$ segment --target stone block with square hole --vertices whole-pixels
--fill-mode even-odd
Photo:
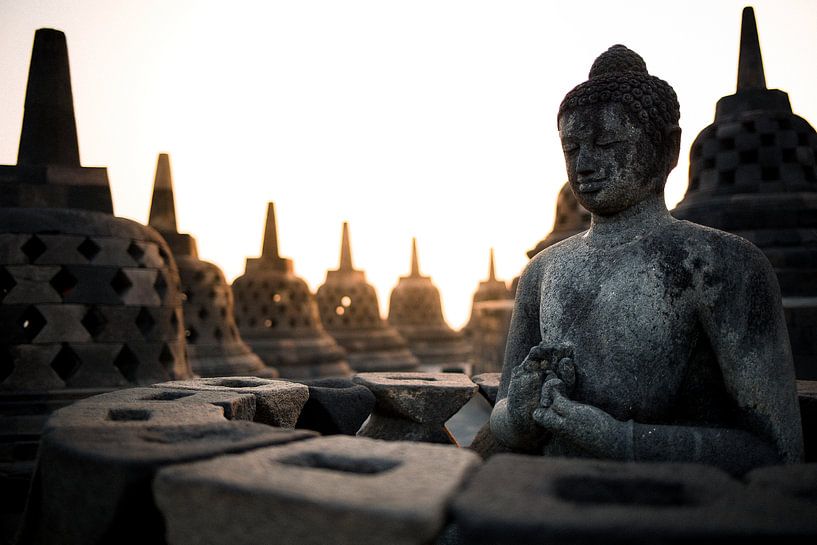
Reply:
[[[203,404],[214,405],[222,409],[224,417],[229,420],[239,420],[254,421],[256,406],[256,399],[254,394],[224,391],[202,391],[146,387],[113,391],[87,398],[78,403],[134,403],[153,402],[193,404]]]
[[[357,434],[361,436],[387,440],[407,440],[440,443],[457,443],[445,427],[445,422],[459,410],[477,392],[477,387],[466,375],[459,373],[431,373],[397,372],[393,373],[361,373],[354,376],[354,381],[365,386],[376,396],[375,411]]]
[[[448,505],[464,480],[478,465],[479,459],[469,451],[435,445],[401,442],[387,442],[343,436],[333,436],[277,447],[260,449],[244,454],[163,469],[154,483],[155,500],[167,522],[168,542],[173,545],[229,543],[233,545],[265,543],[296,544],[384,544],[401,545],[429,543],[442,530]]]
[[[175,381],[157,384],[156,387],[178,390],[193,390],[205,392],[217,392],[248,393],[253,394],[256,400],[255,421],[260,423],[287,428],[294,428],[300,414],[309,396],[309,388],[303,384],[252,377],[221,377],[217,378],[202,378],[180,381]]]
[[[20,542],[47,545],[76,545],[92,543],[163,543],[165,527],[161,516],[154,503],[150,487],[156,473],[161,467],[313,437],[315,433],[303,430],[285,430],[246,421],[225,421],[216,406],[178,403],[173,407],[153,401],[148,409],[135,404],[83,405],[73,419],[78,426],[52,426],[43,433],[39,459],[23,522]],[[156,405],[163,407],[147,420],[128,420],[140,416],[140,411],[153,410]],[[202,408],[221,419],[208,422],[202,417]],[[99,415],[118,415],[100,426]]]
[[[453,504],[453,518],[466,543],[499,545],[552,544],[597,544],[710,543],[783,542],[806,543],[817,537],[817,519],[804,517],[798,510],[801,505],[782,496],[756,492],[716,468],[694,464],[628,463],[502,454],[493,457],[482,466]]]
[[[309,397],[298,419],[296,427],[313,430],[325,435],[343,434],[348,435],[355,435],[374,408],[375,398],[368,388],[345,378],[321,378],[297,381],[309,387]]]

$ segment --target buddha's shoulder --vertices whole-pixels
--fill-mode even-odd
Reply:
[[[746,265],[756,262],[764,267],[768,265],[768,261],[764,254],[754,245],[746,239],[727,232],[683,220],[673,222],[666,227],[659,236],[652,239],[651,243],[658,252],[674,254],[679,260],[689,263],[704,262],[714,266],[721,265],[737,266],[740,262]]]
[[[531,259],[528,266],[529,270],[538,270],[546,264],[550,264],[557,263],[563,259],[575,254],[575,252],[585,246],[581,239],[587,231],[583,231],[560,241],[542,250]]]

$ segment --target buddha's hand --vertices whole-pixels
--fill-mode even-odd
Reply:
[[[536,409],[533,415],[535,422],[549,432],[562,436],[592,455],[604,458],[626,460],[631,458],[632,441],[630,423],[621,422],[599,408],[571,400],[564,395],[556,388],[551,388],[551,405]]]
[[[536,430],[536,426],[533,417],[533,412],[539,405],[540,394],[546,372],[553,354],[553,348],[540,343],[532,348],[526,358],[518,365],[512,371],[508,389],[507,402],[508,414],[515,428],[528,432]]]
[[[551,363],[546,371],[540,395],[540,407],[547,408],[552,404],[554,392],[558,392],[564,396],[570,397],[572,395],[576,381],[576,370],[574,362],[574,350],[572,345],[567,344],[563,344],[556,347],[553,351],[551,359]]]

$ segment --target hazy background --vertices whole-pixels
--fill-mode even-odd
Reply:
[[[667,186],[667,203],[673,207],[686,190],[689,146],[699,131],[712,121],[716,99],[734,92],[742,1],[611,2],[431,1],[279,1],[91,0],[52,1],[0,0],[0,164],[15,164],[32,39],[36,28],[52,26],[67,33],[82,164],[108,167],[116,214],[146,222],[157,153],[171,153],[180,231],[195,235],[202,258],[220,264],[230,281],[243,272],[245,257],[259,254],[267,200],[276,201],[281,249],[314,290],[323,282],[326,269],[337,267],[342,220],[350,221],[354,260],[378,291],[384,316],[391,288],[409,269],[410,237],[418,237],[421,269],[441,288],[447,319],[457,328],[467,320],[472,292],[487,273],[488,249],[495,246],[498,277],[509,280],[527,263],[526,252],[551,229],[556,195],[566,176],[554,118],[563,95],[585,78],[594,58],[612,44],[623,43],[643,55],[650,72],[672,83],[681,101],[682,157]],[[769,87],[787,90],[796,114],[817,123],[817,1],[773,0],[754,2]]]

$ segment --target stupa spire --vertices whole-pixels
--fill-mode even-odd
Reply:
[[[490,248],[489,267],[489,274],[488,281],[496,281],[495,269],[494,248]]]
[[[748,89],[767,89],[757,28],[753,7],[748,6],[743,9],[742,18],[737,86],[737,91]]]
[[[170,165],[169,154],[163,153],[158,156],[154,182],[154,186],[148,224],[154,228],[161,232],[169,232],[174,233],[178,232],[177,227],[172,177]]]
[[[421,276],[419,268],[417,249],[416,238],[412,237],[412,249],[411,266],[410,277],[416,278]]]
[[[348,222],[343,222],[342,237],[340,260],[338,271],[349,272],[354,271],[350,243],[348,224]]]
[[[51,29],[38,29],[35,34],[24,106],[23,123],[18,154],[18,165],[51,165],[80,166],[77,133],[73,104],[66,38],[63,32]]]
[[[269,201],[265,230],[262,252],[261,258],[269,260],[278,260],[280,257],[278,246],[277,225],[276,220],[274,203]]]

